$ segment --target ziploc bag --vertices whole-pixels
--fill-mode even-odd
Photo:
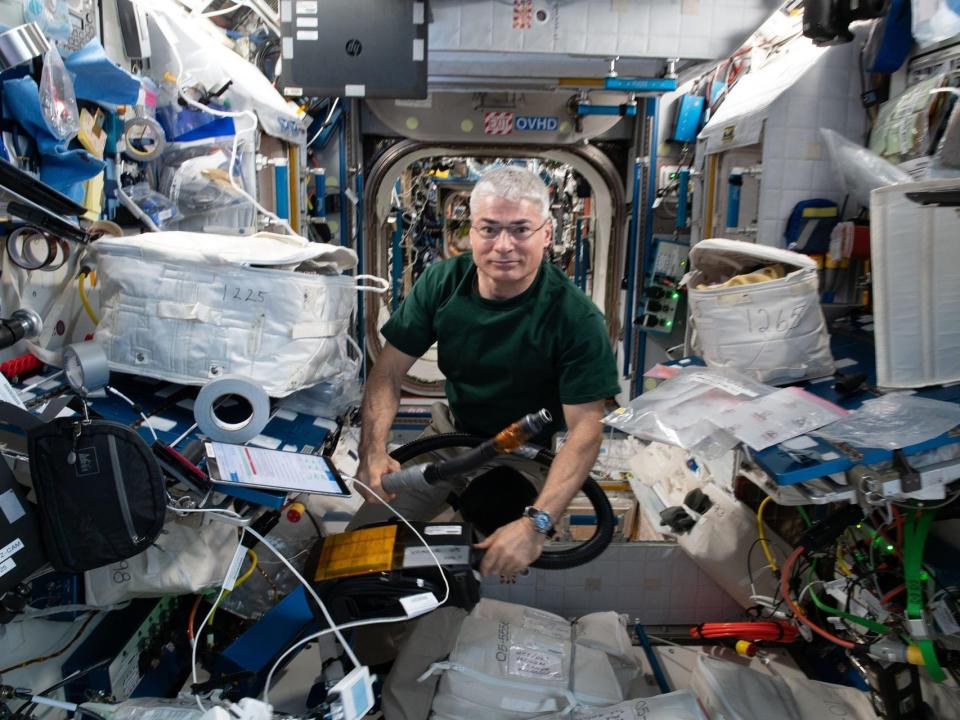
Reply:
[[[655,389],[632,400],[626,407],[622,407],[603,418],[605,424],[644,439],[682,447],[707,458],[718,457],[737,445],[739,439],[712,422],[709,418],[726,410],[730,410],[744,403],[770,394],[776,390],[736,371],[725,368],[697,368],[682,368],[675,376]]]

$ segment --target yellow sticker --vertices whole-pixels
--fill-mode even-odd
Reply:
[[[392,569],[397,530],[397,524],[379,527],[362,529],[325,538],[313,579],[318,582],[338,578],[388,571]]]

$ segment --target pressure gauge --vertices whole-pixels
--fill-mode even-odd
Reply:
[[[95,342],[84,342],[66,346],[63,352],[63,367],[68,384],[79,394],[85,396],[105,387],[109,381],[109,368],[107,356],[101,345]]]

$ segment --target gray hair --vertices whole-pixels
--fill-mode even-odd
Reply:
[[[511,165],[494,168],[484,173],[474,187],[470,197],[470,208],[472,216],[476,214],[476,206],[480,198],[489,197],[501,198],[513,202],[527,201],[534,205],[540,215],[545,219],[549,215],[550,201],[547,187],[539,176],[526,168]]]

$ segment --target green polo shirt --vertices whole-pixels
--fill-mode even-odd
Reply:
[[[400,351],[419,358],[437,341],[439,367],[446,379],[446,395],[460,430],[489,437],[524,415],[547,407],[555,421],[538,439],[541,443],[563,426],[562,405],[587,403],[615,396],[620,391],[615,359],[601,313],[589,298],[559,269],[544,261],[532,285],[519,296],[503,301],[483,299],[477,288],[477,272],[471,254],[466,253],[430,266],[414,285],[411,292],[381,330],[386,339]]]

